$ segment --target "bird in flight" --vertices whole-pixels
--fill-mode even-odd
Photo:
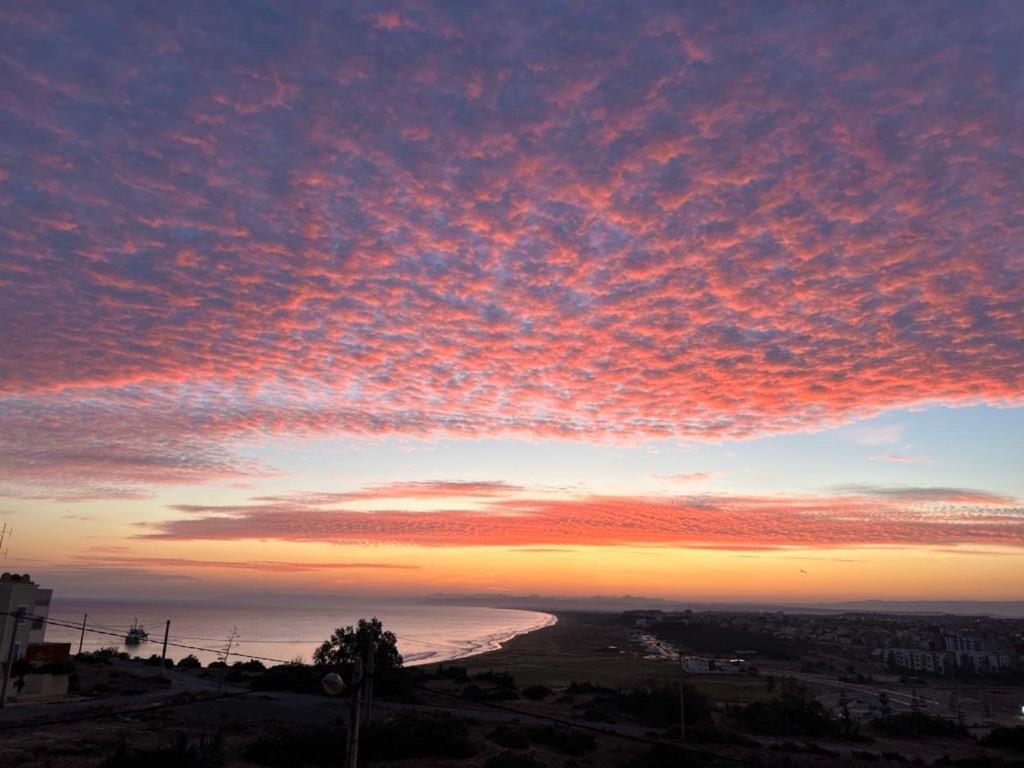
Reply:
[[[806,570],[802,569],[800,569],[800,572],[804,574],[807,574],[808,572]]]

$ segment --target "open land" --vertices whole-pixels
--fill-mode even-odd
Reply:
[[[514,768],[577,766],[612,768],[667,765],[858,766],[915,762],[920,765],[1013,766],[1024,765],[1024,753],[978,742],[1000,724],[1011,735],[1022,692],[1019,682],[958,685],[964,729],[945,711],[950,690],[947,680],[888,675],[875,656],[819,647],[771,644],[744,661],[743,672],[685,673],[687,740],[679,741],[678,683],[681,666],[654,630],[637,630],[629,616],[617,613],[559,611],[557,624],[509,640],[501,649],[450,663],[419,668],[379,681],[373,727],[363,727],[361,765]],[[62,702],[11,706],[0,712],[0,766],[115,767],[124,765],[239,766],[345,765],[346,704],[319,691],[315,669],[268,685],[269,673],[255,670],[164,669],[118,658],[76,661],[77,696]],[[835,714],[846,701],[876,700],[884,693],[898,722],[925,718],[912,727],[939,728],[933,732],[881,732],[869,720],[845,721]],[[704,640],[689,629],[684,650],[696,651]],[[712,633],[718,643],[757,640],[733,633],[727,642]],[[723,659],[735,649],[721,648]]]

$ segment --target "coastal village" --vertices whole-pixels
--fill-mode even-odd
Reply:
[[[498,650],[445,663],[379,670],[377,680],[348,663],[278,664],[225,650],[215,663],[202,664],[192,653],[181,655],[134,622],[99,651],[46,641],[47,626],[64,624],[50,616],[53,593],[27,573],[0,575],[0,658],[5,659],[0,727],[0,765],[109,766],[152,760],[159,766],[423,765],[513,768],[747,764],[767,766],[892,763],[944,766],[1020,766],[1024,724],[1024,620],[984,616],[724,610],[556,611],[558,622],[513,638]],[[361,740],[363,750],[353,757],[347,745]],[[51,736],[44,744],[31,736],[43,730]],[[371,649],[360,669],[373,669]],[[98,630],[83,622],[81,635]]]

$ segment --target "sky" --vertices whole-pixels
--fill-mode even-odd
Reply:
[[[1024,599],[1024,48],[1024,6],[1016,2],[644,2],[38,2],[0,7],[0,520],[14,530],[1,564],[75,596],[234,594],[259,591],[418,595],[432,592],[644,596],[691,600]]]

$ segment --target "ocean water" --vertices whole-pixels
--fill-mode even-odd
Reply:
[[[165,602],[63,599],[55,598],[50,611],[50,620],[75,626],[47,625],[46,641],[72,643],[72,652],[77,651],[83,614],[88,614],[83,650],[112,647],[145,657],[160,653],[167,619],[171,621],[167,656],[176,660],[192,653],[205,663],[216,660],[223,651],[233,630],[238,632],[232,644],[230,662],[256,657],[282,662],[296,660],[311,661],[315,649],[338,626],[354,625],[361,617],[377,616],[398,638],[398,648],[407,665],[446,661],[496,649],[512,637],[555,623],[555,617],[543,613],[520,610],[410,603],[288,605],[258,602],[236,603]],[[124,646],[124,635],[136,618],[149,634],[149,641],[137,646]]]

